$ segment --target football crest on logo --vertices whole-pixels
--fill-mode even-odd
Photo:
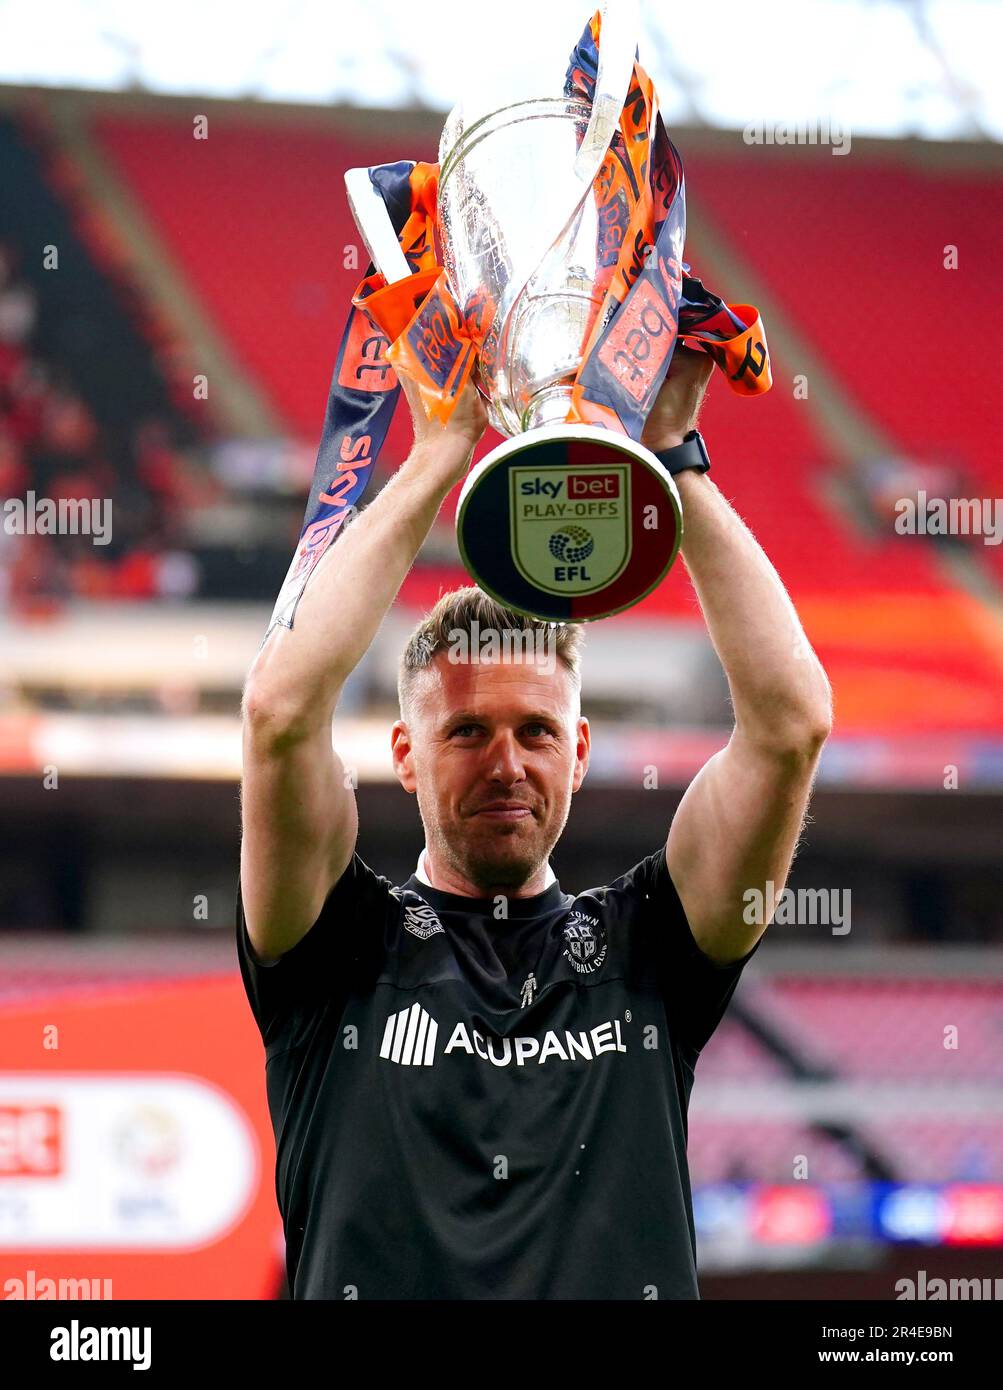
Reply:
[[[404,925],[405,929],[420,939],[424,940],[437,933],[444,933],[444,929],[432,908],[425,903],[418,906],[406,907],[404,915]]]
[[[574,970],[579,973],[593,973],[602,966],[607,952],[605,933],[599,918],[576,909],[571,912],[563,931],[566,944],[564,955]]]

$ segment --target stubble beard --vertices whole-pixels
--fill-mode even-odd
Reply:
[[[436,855],[470,883],[482,889],[519,889],[546,864],[563,828],[566,815],[558,824],[544,827],[534,818],[530,835],[508,826],[474,828],[468,821],[444,827],[437,823],[430,825],[426,822],[426,833]]]

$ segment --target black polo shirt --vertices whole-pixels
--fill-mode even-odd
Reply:
[[[238,888],[237,941],[242,978],[265,1045],[267,1094],[277,1147],[276,1191],[285,1229],[289,1286],[295,1299],[698,1299],[685,1117],[698,1054],[717,1027],[748,958],[718,967],[697,947],[667,869],[663,846],[611,884],[570,896],[555,882],[535,898],[478,900],[445,893],[412,879],[398,889],[355,856],[308,934],[276,964],[261,966],[249,945]]]

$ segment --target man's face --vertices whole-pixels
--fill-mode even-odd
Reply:
[[[437,862],[481,892],[520,888],[544,865],[566,822],[572,794],[579,788],[588,766],[589,732],[587,720],[580,717],[576,684],[562,662],[511,660],[452,662],[442,652],[415,680],[409,718],[395,723],[392,736],[395,769],[404,789],[416,793],[431,852]]]

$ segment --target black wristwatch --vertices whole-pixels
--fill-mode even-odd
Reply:
[[[703,439],[698,430],[693,429],[686,434],[679,445],[660,451],[655,451],[655,456],[672,476],[684,470],[692,468],[704,473],[710,469],[710,459]]]

